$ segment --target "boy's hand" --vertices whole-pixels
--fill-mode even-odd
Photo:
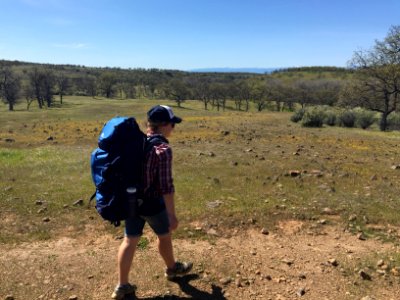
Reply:
[[[169,222],[170,223],[169,230],[172,231],[176,230],[178,226],[179,222],[178,221],[175,214],[168,214]]]

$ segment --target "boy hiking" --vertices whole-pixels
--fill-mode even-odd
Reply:
[[[137,245],[142,234],[145,223],[147,222],[158,237],[158,249],[160,254],[166,265],[165,275],[167,279],[171,280],[178,276],[188,273],[192,267],[192,263],[175,261],[173,250],[171,233],[178,227],[178,222],[175,211],[174,196],[175,192],[172,175],[172,151],[167,138],[172,134],[175,124],[179,123],[183,120],[175,115],[170,107],[162,105],[157,105],[148,111],[146,152],[144,163],[144,200],[139,209],[139,215],[125,220],[125,236],[118,253],[118,260],[119,282],[112,295],[112,299],[122,299],[127,295],[135,292],[136,286],[129,284],[129,272]]]

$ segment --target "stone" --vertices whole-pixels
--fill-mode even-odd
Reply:
[[[263,229],[262,227],[261,233],[264,235],[269,235],[269,233],[268,229],[264,227]]]
[[[232,279],[231,277],[225,277],[220,279],[220,283],[224,285],[229,285],[227,284],[231,283]]]
[[[290,175],[292,177],[297,177],[301,175],[301,171],[297,170],[290,170],[288,171],[288,175]]]
[[[377,180],[378,179],[377,175],[372,175],[374,176],[371,176],[370,180],[373,181]]]
[[[359,233],[357,236],[358,239],[363,241],[367,239],[366,238],[363,233]]]
[[[393,268],[392,268],[391,272],[394,276],[399,277],[400,275],[400,267],[395,267]]]
[[[74,295],[71,296],[67,299],[72,300],[78,300],[78,296]]]
[[[37,212],[38,214],[45,213],[43,212],[47,211],[47,207],[42,207],[44,208],[40,208]]]
[[[363,300],[375,300],[375,298],[373,298],[370,296],[366,296],[360,299]]]
[[[73,206],[79,206],[77,205],[82,206],[84,204],[84,200],[82,199],[78,199],[80,200],[76,200],[73,204]]]
[[[8,295],[3,299],[8,300],[14,300],[15,299],[13,295]]]
[[[301,288],[297,290],[296,294],[300,297],[304,295],[305,295],[306,291],[305,288]]]
[[[236,278],[235,281],[236,288],[237,287],[242,287],[243,286],[242,282],[240,278]]]
[[[322,212],[327,215],[333,215],[334,213],[332,209],[327,207],[325,208],[324,208]]]
[[[372,280],[371,276],[363,270],[360,270],[359,273],[360,277],[364,280],[370,280],[368,281]]]
[[[265,275],[264,278],[265,279],[269,281],[273,280],[271,279],[273,278],[269,275]]]
[[[393,165],[392,164],[391,169],[396,170],[400,169],[400,165]]]
[[[351,215],[350,215],[348,220],[351,222],[352,222],[356,221],[357,217],[357,215],[353,214]]]
[[[299,279],[306,279],[306,275],[302,273],[302,274],[299,275]]]
[[[333,258],[328,260],[329,264],[330,264],[335,267],[339,265],[339,264],[336,259]]]
[[[216,230],[212,228],[208,230],[207,233],[209,235],[217,236],[218,234]]]
[[[213,201],[207,202],[207,204],[206,204],[208,208],[216,208],[223,204],[224,203],[220,200],[217,200]]]
[[[50,222],[50,218],[48,217],[46,217],[41,220],[46,223],[49,222]]]
[[[381,259],[377,262],[377,266],[380,267],[382,267],[384,265],[384,261]]]
[[[220,184],[220,180],[217,178],[213,178],[214,185],[215,184]]]
[[[290,266],[295,262],[293,260],[289,259],[284,259],[281,261],[289,266]]]

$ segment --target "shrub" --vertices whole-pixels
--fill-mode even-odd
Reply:
[[[304,110],[303,108],[299,110],[294,113],[291,117],[291,121],[296,123],[302,120],[303,117],[305,113],[305,108]]]
[[[362,111],[357,112],[356,116],[357,120],[356,121],[357,125],[363,129],[366,129],[372,125],[375,121],[375,115],[373,112],[369,111],[362,110]]]
[[[329,125],[330,126],[334,126],[336,123],[336,118],[337,118],[335,113],[331,111],[327,111],[329,112],[326,112],[325,117],[325,124]]]
[[[315,108],[306,112],[305,113],[302,120],[302,126],[307,127],[322,127],[325,117],[325,113],[323,110]]]
[[[400,114],[398,113],[391,113],[388,117],[387,121],[388,123],[388,128],[392,130],[400,130]]]
[[[346,110],[348,111],[344,111],[339,117],[339,121],[341,126],[350,128],[354,127],[356,119],[356,114],[351,110]]]

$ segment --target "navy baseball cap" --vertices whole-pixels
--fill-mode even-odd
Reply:
[[[181,123],[182,119],[174,115],[173,111],[172,111],[171,107],[164,105],[157,105],[155,106],[149,110],[147,114],[148,120],[155,122],[160,122],[177,123]]]

